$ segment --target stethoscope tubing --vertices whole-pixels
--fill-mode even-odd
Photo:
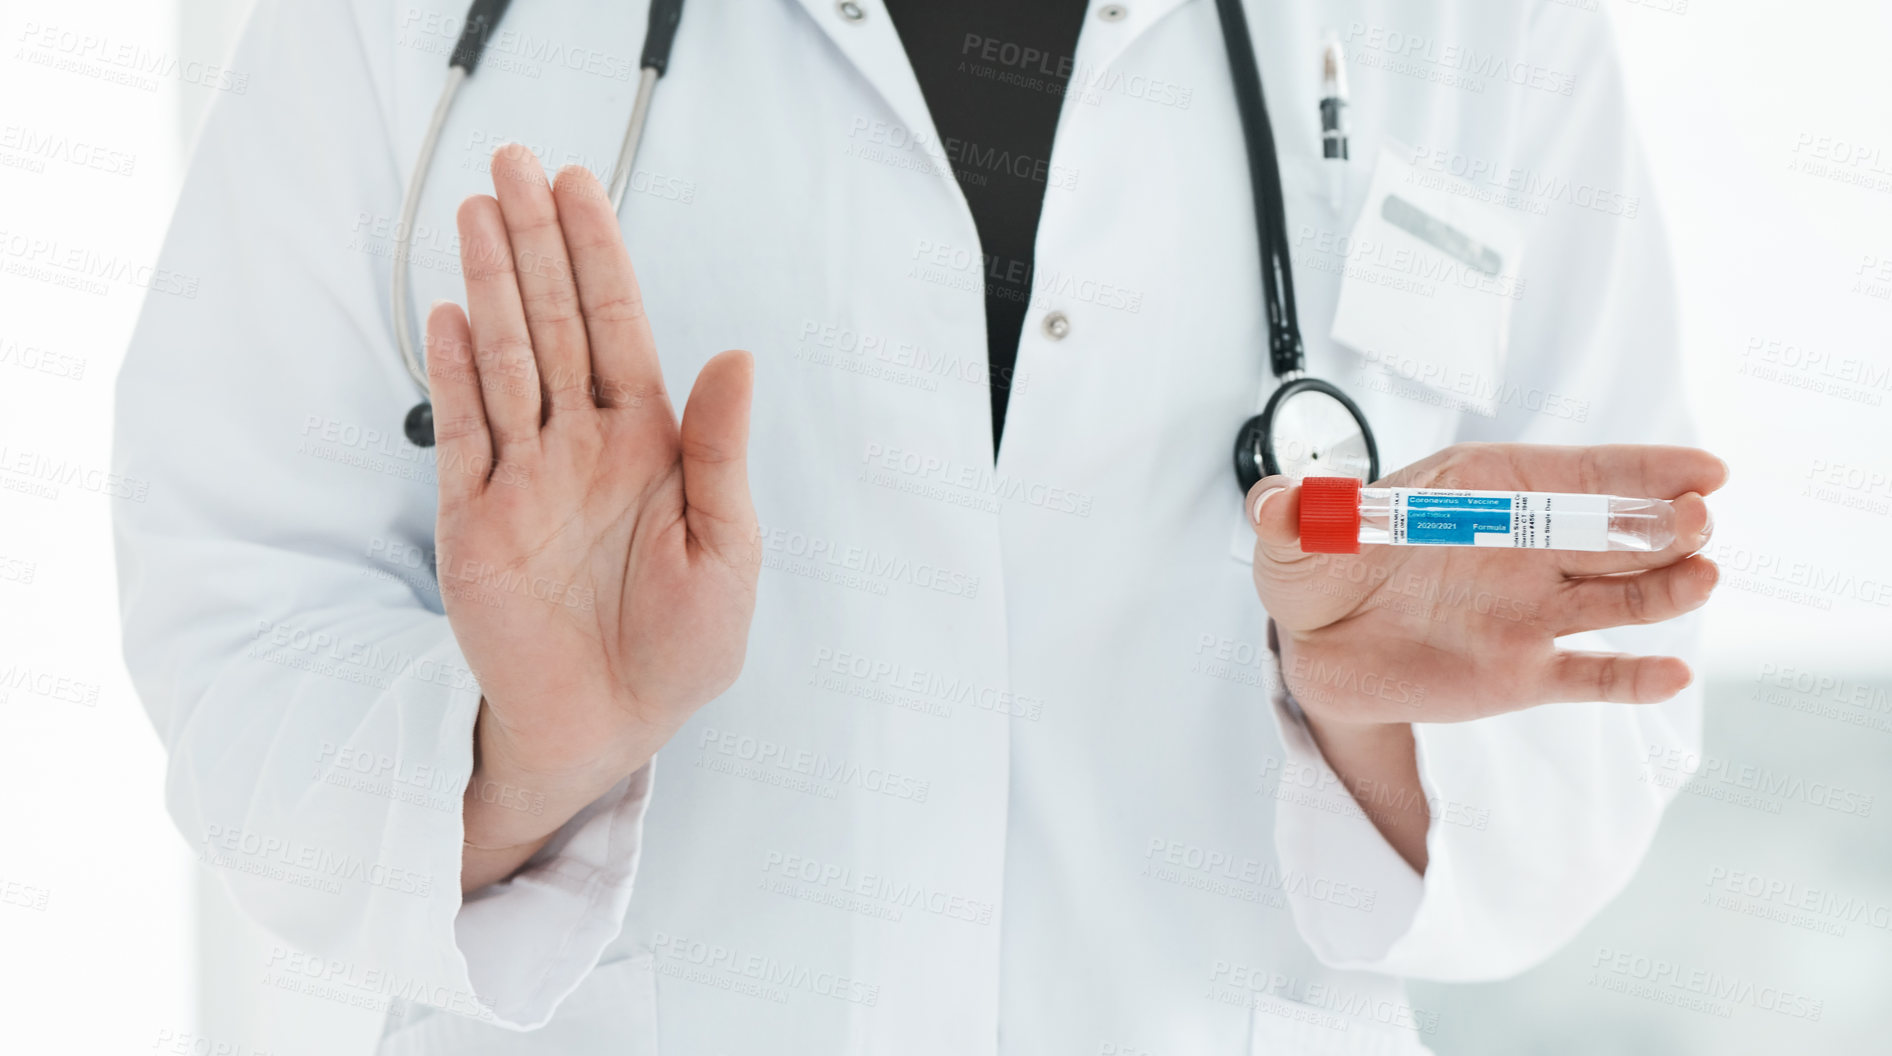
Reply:
[[[486,44],[511,0],[475,0],[450,60],[448,76],[423,136],[416,165],[409,180],[395,237],[391,297],[396,341],[406,369],[426,400],[431,394],[425,366],[415,341],[410,288],[411,243],[418,210],[442,131],[461,87],[477,67]],[[665,70],[680,18],[683,0],[652,0],[641,62],[638,85],[617,160],[607,189],[614,214],[621,211],[658,80]]]
[[[1305,384],[1305,353],[1299,329],[1278,156],[1241,0],[1217,0],[1217,8],[1229,61],[1250,174],[1269,334],[1270,370],[1280,384],[1261,415],[1249,420],[1238,433],[1235,453],[1238,481],[1246,481],[1257,469],[1278,472],[1272,438],[1273,413],[1291,392],[1314,388],[1334,396],[1357,420],[1376,473],[1377,455],[1373,435],[1357,405],[1330,383]],[[442,131],[461,88],[474,71],[510,0],[474,0],[449,62],[448,75],[424,133],[396,227],[390,298],[396,340],[403,364],[424,398],[408,415],[407,433],[419,446],[431,445],[430,385],[415,337],[410,288],[410,266],[414,225]],[[684,0],[652,0],[635,97],[608,190],[614,214],[621,211],[657,83],[666,69]],[[1249,438],[1261,436],[1259,466]]]
[[[1233,451],[1237,481],[1244,491],[1264,477],[1282,473],[1273,438],[1278,410],[1299,393],[1319,393],[1334,398],[1355,420],[1368,456],[1370,481],[1378,476],[1377,443],[1360,407],[1331,383],[1306,376],[1306,355],[1299,325],[1278,154],[1242,0],[1217,0],[1216,4],[1228,58],[1251,179],[1268,333],[1268,362],[1278,384],[1260,414],[1248,419],[1238,431]]]
[[[425,366],[416,351],[409,289],[410,277],[409,265],[414,224],[430,167],[446,120],[459,89],[467,77],[467,70],[456,65],[451,67],[421,144],[418,161],[408,185],[395,235],[391,297],[395,335],[406,368],[424,395],[430,393]]]

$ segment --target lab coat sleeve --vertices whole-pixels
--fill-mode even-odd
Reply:
[[[1296,924],[1319,957],[1332,966],[1443,980],[1492,980],[1520,972],[1556,952],[1628,884],[1681,777],[1680,766],[1700,745],[1700,681],[1664,704],[1559,703],[1464,723],[1414,725],[1418,764],[1431,816],[1423,878],[1391,849],[1318,753],[1292,701],[1278,693],[1275,702],[1287,750],[1278,805],[1277,840],[1285,868],[1311,878],[1291,895]],[[1673,282],[1667,247],[1625,101],[1605,18],[1593,12],[1539,4],[1523,48],[1533,64],[1572,77],[1573,92],[1522,91],[1514,164],[1546,202],[1545,214],[1533,218],[1524,264],[1525,291],[1516,304],[1504,382],[1512,385],[1494,418],[1465,414],[1458,439],[1570,444],[1617,442],[1689,443],[1692,433],[1683,397]],[[1663,624],[1570,636],[1561,648],[1692,657],[1697,619],[1689,617]],[[1335,883],[1352,885],[1366,895],[1334,899]],[[1365,803],[1385,802],[1367,788]]]
[[[632,775],[566,825],[521,874],[462,900],[458,881],[479,686],[442,613],[434,577],[435,458],[404,441],[400,422],[418,395],[391,342],[386,250],[414,145],[395,142],[387,112],[394,13],[379,0],[262,0],[232,64],[248,81],[214,103],[191,164],[158,272],[189,278],[151,290],[118,382],[115,463],[140,499],[116,504],[115,529],[126,659],[137,689],[168,749],[167,806],[184,836],[245,912],[291,947],[319,957],[368,1002],[399,996],[519,1029],[540,1025],[588,973],[623,922],[636,864],[650,770]],[[515,810],[534,810],[531,790],[488,789]]]

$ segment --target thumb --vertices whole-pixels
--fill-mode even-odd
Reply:
[[[679,430],[687,528],[692,538],[719,556],[734,561],[751,547],[756,537],[757,523],[747,479],[746,458],[754,369],[753,357],[746,351],[730,350],[713,357],[700,371],[686,405]]]
[[[1299,546],[1299,516],[1301,487],[1287,476],[1277,475],[1260,480],[1249,493],[1246,506],[1250,522],[1258,537],[1257,556],[1278,564],[1302,561],[1306,556]]]
[[[1284,475],[1262,479],[1250,492],[1247,502],[1248,517],[1257,534],[1253,574],[1260,601],[1278,626],[1290,632],[1327,626],[1361,600],[1361,592],[1331,589],[1332,584],[1320,582],[1320,577],[1341,566],[1330,565],[1328,556],[1308,554],[1301,550],[1299,526],[1302,487]]]

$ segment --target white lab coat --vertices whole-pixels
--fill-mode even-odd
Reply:
[[[117,507],[127,662],[171,757],[167,799],[179,827],[248,913],[297,952],[272,959],[277,983],[392,1012],[386,1053],[1399,1053],[1420,1051],[1438,1019],[1407,1004],[1398,976],[1473,981],[1519,972],[1570,939],[1634,872],[1668,797],[1647,761],[1696,741],[1698,694],[1652,708],[1573,703],[1415,732],[1433,815],[1428,873],[1415,876],[1352,804],[1282,701],[1249,566],[1229,443],[1269,387],[1249,183],[1214,7],[1208,0],[1132,0],[1122,21],[1086,17],[1049,167],[1033,298],[998,466],[992,462],[978,240],[885,9],[850,23],[829,0],[694,0],[686,12],[623,215],[672,394],[684,394],[707,356],[737,346],[757,354],[751,477],[767,549],[744,673],[641,772],[575,819],[517,878],[462,899],[456,881],[478,683],[456,645],[433,581],[434,459],[403,441],[400,422],[417,397],[390,336],[391,231],[462,11],[459,0],[261,0],[233,64],[250,82],[217,101],[196,149],[161,266],[198,280],[194,297],[152,292],[119,383],[118,470],[148,484],[148,500]],[[1254,6],[1250,16],[1277,135],[1311,370],[1348,388],[1375,424],[1388,471],[1462,438],[1576,442],[1685,440],[1668,267],[1602,15],[1568,6],[1332,1]],[[1448,171],[1483,162],[1482,203],[1521,224],[1528,245],[1502,376],[1518,389],[1490,415],[1474,414],[1328,338],[1340,287],[1374,267],[1333,242],[1351,228],[1382,145]],[[500,142],[525,141],[548,163],[609,168],[629,109],[645,11],[618,0],[520,2],[448,121],[416,232],[415,304],[462,298],[452,216]],[[1335,209],[1318,149],[1318,48],[1325,29],[1340,30],[1351,60],[1353,161]],[[1673,624],[1587,644],[1667,653],[1687,649]],[[1061,341],[1041,326],[1054,310],[1070,320]]]

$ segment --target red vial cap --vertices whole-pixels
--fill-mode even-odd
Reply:
[[[1354,477],[1307,477],[1302,482],[1299,517],[1300,546],[1304,553],[1359,553],[1358,537],[1360,523],[1359,502],[1361,482]]]

